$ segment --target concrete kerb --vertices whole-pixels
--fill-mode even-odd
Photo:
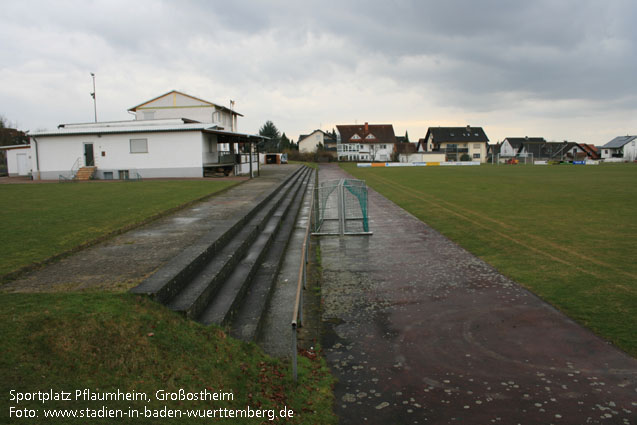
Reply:
[[[224,188],[219,191],[205,195],[182,204],[155,214],[139,222],[127,225],[103,235],[85,242],[67,250],[49,257],[43,260],[24,266],[15,271],[0,276],[0,285],[16,279],[27,273],[35,271],[78,252],[108,240],[114,237],[143,226],[187,208],[201,202],[222,194],[233,188],[235,188],[250,180],[245,179],[234,185]]]

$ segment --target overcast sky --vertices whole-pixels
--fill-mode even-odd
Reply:
[[[268,119],[293,139],[316,128],[331,129],[337,124],[392,123],[397,136],[408,130],[412,142],[425,135],[428,126],[482,126],[493,143],[509,136],[540,136],[550,140],[604,144],[617,135],[637,134],[637,2],[633,0],[558,0],[314,1],[22,1],[3,1],[0,17],[0,114],[23,130],[53,128],[61,123],[93,121],[91,71],[96,74],[98,120],[132,119],[126,109],[174,89],[226,106],[232,98],[240,114],[239,131],[253,133]]]

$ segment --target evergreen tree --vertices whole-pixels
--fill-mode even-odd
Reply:
[[[266,152],[279,152],[280,150],[279,143],[280,145],[281,135],[279,131],[272,121],[268,120],[259,130],[259,135],[270,138],[263,143],[263,150]]]
[[[405,134],[405,142],[409,143],[410,142],[407,130]]]
[[[286,133],[283,133],[280,139],[280,142],[279,147],[281,151],[289,150],[292,149],[292,143],[287,137],[285,134]]]

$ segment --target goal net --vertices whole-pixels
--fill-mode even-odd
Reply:
[[[314,224],[314,230],[313,234],[318,235],[370,234],[369,230],[368,207],[368,190],[365,182],[361,180],[348,179],[322,181],[315,190]]]

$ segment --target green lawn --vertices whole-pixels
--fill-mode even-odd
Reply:
[[[357,168],[355,164],[342,164],[344,169],[433,227],[560,309],[568,315],[637,357],[637,166],[631,164],[588,166],[508,166],[375,168]]]
[[[55,184],[28,184],[0,185],[0,221],[2,228],[0,235],[0,277],[30,264],[42,261],[52,256],[59,254],[123,228],[143,222],[163,212],[234,185],[237,181],[145,181],[141,182],[98,182]]]
[[[294,418],[275,422],[294,424],[332,424],[336,422],[331,410],[333,381],[323,359],[299,357],[299,383],[293,383],[289,362],[269,358],[256,345],[243,343],[228,337],[217,326],[206,327],[182,317],[145,297],[128,294],[77,292],[38,294],[0,294],[0,349],[0,422],[4,424],[193,424],[216,423],[215,419],[160,418],[148,419],[119,417],[111,419],[44,419],[45,409],[99,409],[103,406],[127,412],[131,409],[190,409],[272,409],[278,414],[285,407],[294,412]],[[56,391],[74,392],[83,389],[99,392],[135,392],[148,394],[149,402],[139,401],[28,401],[20,403],[11,399],[11,391],[26,393]],[[234,401],[161,401],[155,399],[156,391],[177,392],[182,389],[186,392],[232,392]],[[9,417],[11,406],[37,410],[38,419]],[[267,419],[225,419],[225,423],[240,424],[272,423]]]

